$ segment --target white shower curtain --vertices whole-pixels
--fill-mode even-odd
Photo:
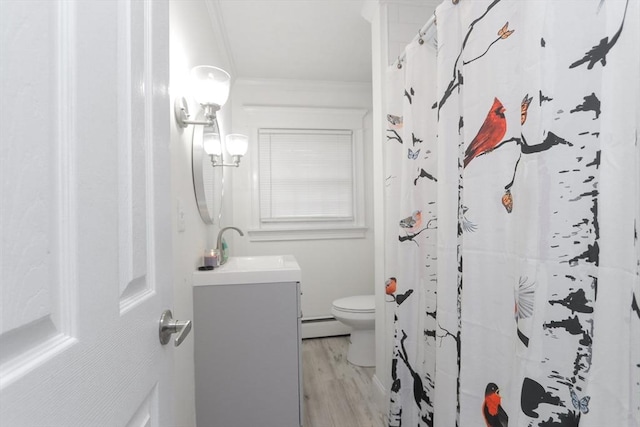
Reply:
[[[394,342],[391,371],[390,426],[533,426],[640,427],[640,415],[640,97],[640,6],[638,0],[472,0],[462,0],[456,5],[447,0],[436,9],[437,49],[430,40],[412,42],[406,49],[402,67],[389,67],[387,86],[387,139],[385,143],[386,251],[385,263],[387,300],[394,308]]]

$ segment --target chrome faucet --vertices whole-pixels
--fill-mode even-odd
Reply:
[[[235,230],[241,235],[239,236],[244,236],[244,233],[239,228],[235,227],[223,227],[219,232],[217,238],[216,248],[218,251],[220,258],[220,265],[222,265],[226,263],[227,259],[223,254],[222,241],[222,237],[225,230],[231,229]]]

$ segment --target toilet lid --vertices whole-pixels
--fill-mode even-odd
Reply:
[[[339,310],[349,312],[375,312],[375,295],[363,295],[361,296],[356,296],[348,297],[336,300],[333,303],[333,307]]]

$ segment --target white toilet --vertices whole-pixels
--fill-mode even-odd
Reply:
[[[335,318],[342,323],[352,328],[347,360],[351,363],[358,366],[369,367],[375,366],[375,295],[363,295],[343,298],[333,301],[332,308],[332,313]]]

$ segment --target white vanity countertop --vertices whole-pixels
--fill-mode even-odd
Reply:
[[[301,270],[294,256],[290,255],[277,255],[275,256],[260,256],[230,257],[225,264],[210,271],[197,271],[193,273],[193,286],[227,285],[260,283],[268,283],[297,282],[301,281]]]

